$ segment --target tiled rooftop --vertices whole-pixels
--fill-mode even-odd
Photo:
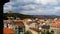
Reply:
[[[51,26],[53,27],[60,28],[60,23],[52,23]]]
[[[14,34],[14,30],[7,28],[3,28],[3,34]]]

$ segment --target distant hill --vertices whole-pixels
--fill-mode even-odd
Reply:
[[[56,18],[60,18],[60,16],[52,15],[35,15],[35,17],[41,18],[52,19]]]
[[[3,18],[6,19],[7,19],[7,16],[11,17],[10,16],[17,18],[15,17],[18,17],[22,19],[27,18],[31,18],[35,17],[31,15],[27,15],[16,13],[3,13]]]
[[[48,19],[51,18],[49,19],[60,18],[60,16],[52,15],[28,15],[17,13],[3,13],[3,19],[7,19],[7,16],[11,16],[16,18],[17,17],[22,18],[20,19],[29,18],[41,18],[46,19],[44,18]]]

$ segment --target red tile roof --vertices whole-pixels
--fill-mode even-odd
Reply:
[[[3,22],[10,23],[11,21],[16,22],[21,22],[23,20],[3,20]]]
[[[12,20],[15,22],[22,22],[22,20]]]
[[[58,21],[55,21],[55,23],[60,23],[60,20],[56,20]]]
[[[3,22],[10,23],[12,21],[10,20],[3,20]]]
[[[38,28],[31,28],[31,27],[29,28],[35,31],[38,31]]]
[[[17,25],[21,28],[24,26],[24,23],[20,22],[19,21]]]
[[[14,34],[14,30],[7,28],[3,28],[3,34]]]
[[[53,27],[60,28],[60,23],[52,23],[51,26]]]
[[[12,21],[16,22],[19,27],[23,27],[24,26],[24,22],[23,24],[22,20],[14,20]],[[3,20],[4,22],[9,23],[10,21],[11,20]],[[11,22],[11,23],[12,23],[13,22]]]

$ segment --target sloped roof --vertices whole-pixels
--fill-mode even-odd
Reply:
[[[24,23],[23,22],[18,22],[17,26],[18,25],[21,29],[24,25]]]
[[[39,31],[39,29],[37,28],[31,28],[31,27],[29,28],[35,31]]]
[[[52,23],[51,26],[52,27],[60,28],[60,23]]]
[[[22,20],[12,20],[15,22],[22,22]]]
[[[56,20],[58,21],[55,21],[55,23],[60,23],[60,20]]]
[[[3,22],[8,23],[12,22],[10,21],[12,20],[3,20]]]
[[[3,30],[3,34],[14,34],[14,30],[4,27]]]
[[[15,22],[21,22],[23,20],[3,20],[3,22],[9,23],[12,22],[10,23]]]

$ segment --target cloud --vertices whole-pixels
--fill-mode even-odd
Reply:
[[[34,15],[49,15],[53,14],[53,11],[51,10],[47,10],[49,11],[42,9],[36,9],[36,10],[24,11],[19,12],[23,14]]]
[[[55,14],[59,12],[60,14],[60,7],[56,7],[55,6],[54,11]]]
[[[24,14],[35,15],[48,15],[46,14],[51,15],[59,15],[60,11],[60,0],[10,0],[10,2],[6,3],[4,6],[4,12],[7,12],[8,10],[12,10],[12,11]]]

